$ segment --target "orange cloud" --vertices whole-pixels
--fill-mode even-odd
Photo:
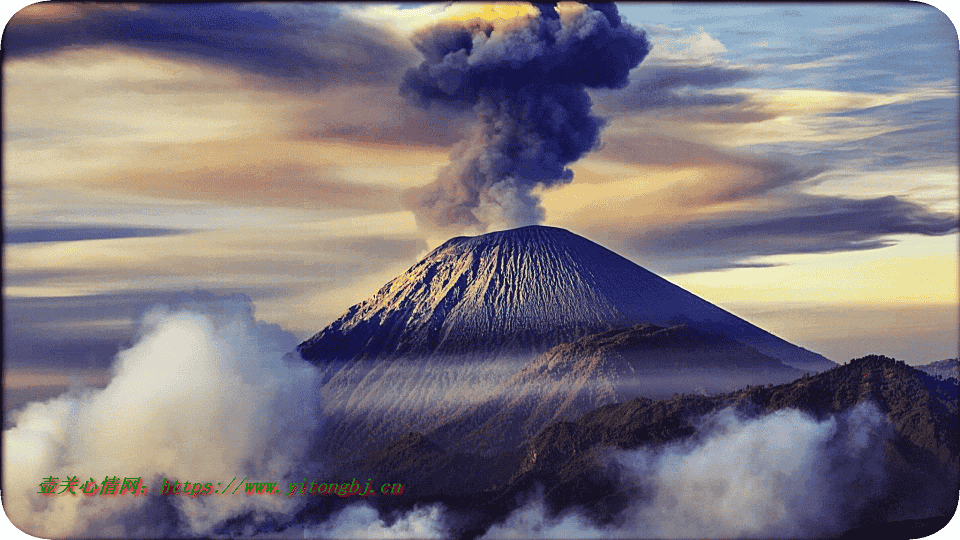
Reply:
[[[10,20],[10,24],[31,24],[53,22],[66,22],[80,19],[93,12],[100,11],[135,11],[141,8],[137,4],[121,3],[112,4],[106,3],[76,2],[71,3],[65,2],[40,2],[25,7],[18,11]]]
[[[62,386],[66,387],[75,385],[86,386],[105,386],[110,378],[110,374],[105,370],[92,371],[88,370],[81,373],[67,373],[60,371],[39,371],[27,369],[19,369],[13,368],[4,370],[4,389],[20,389],[42,387],[57,387]]]
[[[442,20],[468,21],[475,19],[480,19],[491,22],[530,15],[534,15],[538,12],[536,7],[529,3],[511,2],[494,4],[464,3],[455,3],[442,15]]]

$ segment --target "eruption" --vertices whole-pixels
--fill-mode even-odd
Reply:
[[[419,227],[436,230],[481,233],[492,227],[506,228],[541,223],[544,212],[533,189],[558,185],[571,181],[574,173],[566,167],[596,146],[603,120],[591,114],[591,101],[586,88],[621,88],[627,85],[629,71],[641,62],[650,49],[643,32],[621,21],[614,4],[588,5],[583,9],[559,14],[552,4],[538,4],[539,14],[491,23],[482,20],[441,22],[418,35],[415,45],[426,60],[406,73],[399,91],[406,99],[423,107],[438,104],[463,110],[472,109],[478,119],[470,136],[453,147],[448,165],[442,169],[434,182],[407,192],[403,203],[416,214]]]

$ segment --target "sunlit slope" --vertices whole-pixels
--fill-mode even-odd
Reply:
[[[386,284],[374,297],[352,307],[336,321],[297,348],[304,358],[318,364],[338,360],[409,357],[441,355],[483,359],[541,353],[558,344],[572,341],[591,333],[647,323],[665,327],[683,323],[698,330],[722,335],[748,345],[791,366],[817,372],[836,365],[821,356],[787,342],[674,285],[621,256],[589,240],[559,228],[532,226],[473,237],[456,237],[443,244],[403,274]]]

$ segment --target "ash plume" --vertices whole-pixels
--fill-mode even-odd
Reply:
[[[425,58],[419,67],[406,71],[399,93],[411,102],[424,107],[438,105],[475,113],[476,119],[471,135],[453,148],[449,163],[432,183],[406,192],[403,204],[415,213],[419,227],[448,232],[468,231],[478,233],[494,227],[506,228],[539,223],[545,216],[534,188],[557,186],[571,181],[574,173],[566,166],[596,147],[604,120],[591,114],[591,101],[586,88],[622,88],[627,85],[629,71],[640,63],[651,48],[643,32],[621,21],[614,4],[591,5],[559,13],[552,4],[538,4],[539,14],[493,23],[480,20],[443,22],[419,33],[414,44]]]

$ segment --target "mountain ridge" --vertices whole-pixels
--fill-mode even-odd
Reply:
[[[699,331],[684,324],[666,328],[645,324],[623,329],[591,334],[572,342],[558,345],[529,362],[515,375],[498,386],[490,400],[476,404],[428,435],[436,438],[448,447],[465,451],[482,452],[516,446],[547,423],[573,419],[585,412],[607,404],[625,401],[637,396],[664,398],[676,393],[718,394],[754,384],[785,383],[801,377],[804,373],[735,340]]]
[[[538,489],[555,515],[575,508],[599,523],[611,523],[642,495],[607,457],[609,453],[644,448],[654,449],[695,439],[704,425],[701,420],[729,407],[752,419],[787,410],[795,410],[821,420],[841,415],[867,402],[885,417],[890,433],[878,439],[881,445],[871,450],[881,462],[884,480],[874,485],[875,492],[865,494],[836,535],[847,529],[857,538],[864,528],[877,531],[882,523],[946,518],[955,512],[960,471],[960,442],[958,434],[958,393],[956,380],[940,380],[893,358],[870,355],[815,375],[806,375],[786,384],[753,386],[716,396],[680,395],[658,401],[642,397],[599,407],[571,421],[554,422],[546,425],[521,448],[490,457],[453,452],[436,443],[431,434],[411,433],[371,453],[358,456],[352,465],[344,464],[349,472],[416,484],[424,477],[424,489],[406,500],[373,500],[392,509],[438,502],[469,516],[456,536],[469,539],[480,535]],[[454,478],[469,476],[471,481],[462,485],[434,481],[439,478]],[[845,465],[841,470],[857,474],[858,468]],[[486,485],[476,483],[483,476],[490,478]]]
[[[916,368],[934,376],[940,376],[944,378],[955,378],[960,379],[960,359],[956,358],[951,358],[916,366]]]

